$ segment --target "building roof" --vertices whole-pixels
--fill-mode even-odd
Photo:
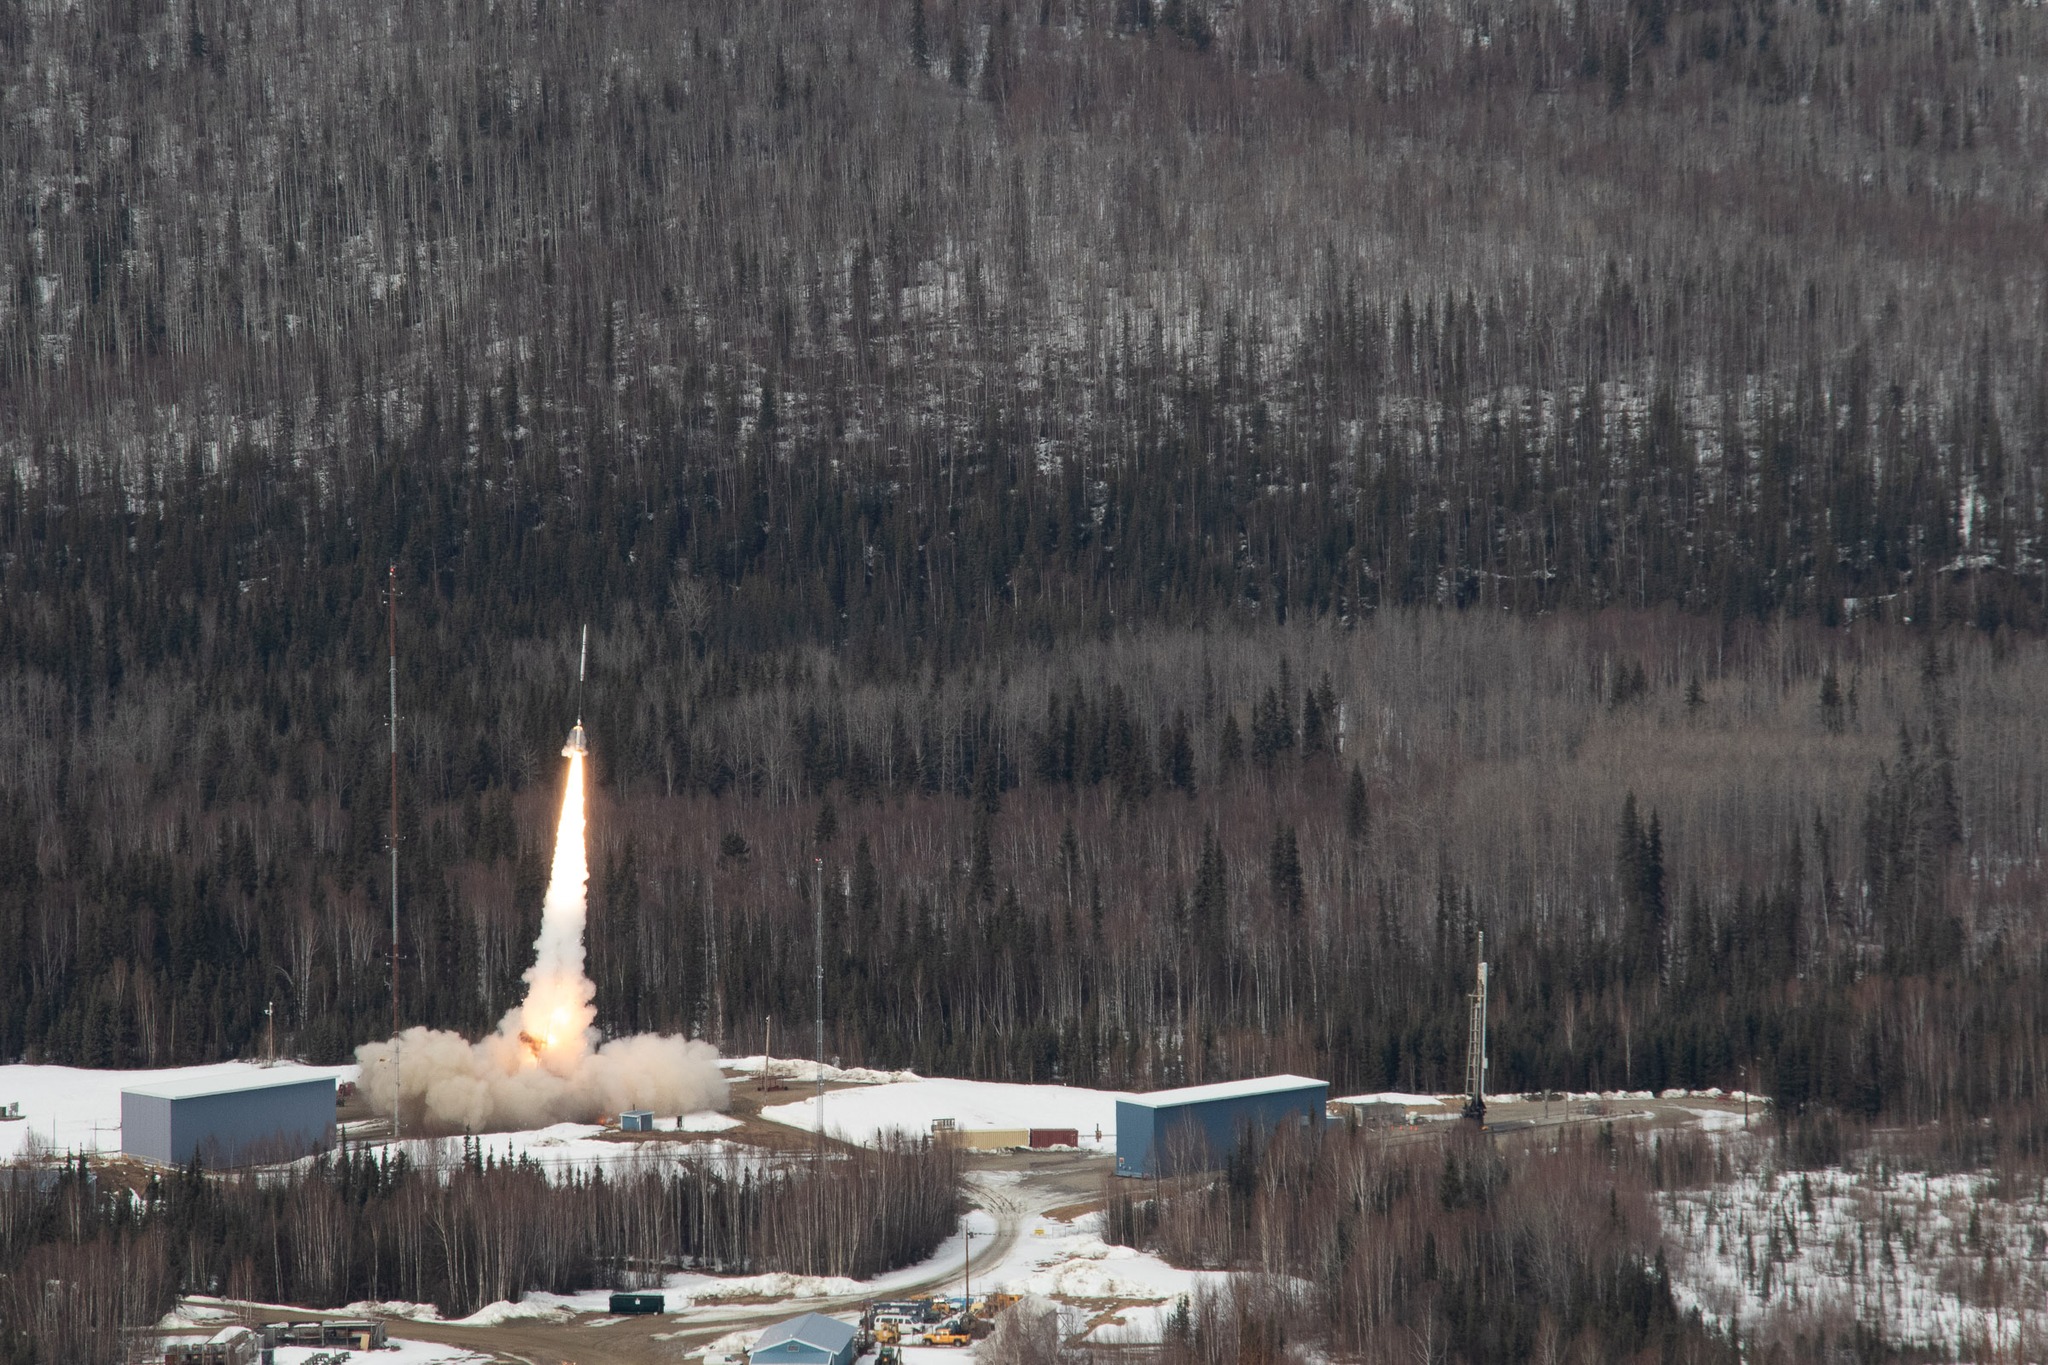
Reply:
[[[843,1351],[856,1339],[856,1330],[850,1325],[816,1313],[806,1313],[768,1327],[756,1341],[753,1351],[756,1355],[771,1347],[794,1341],[803,1343],[832,1354]]]
[[[293,1070],[281,1074],[257,1072],[246,1077],[213,1075],[171,1076],[141,1084],[123,1087],[122,1093],[172,1100],[270,1090],[319,1082],[334,1086],[333,1077]]]
[[[1151,1108],[1164,1108],[1207,1102],[1293,1092],[1316,1087],[1327,1089],[1327,1082],[1294,1075],[1279,1075],[1187,1087],[1120,1098],[1119,1103],[1129,1103]]]

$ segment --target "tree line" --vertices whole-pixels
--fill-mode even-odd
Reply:
[[[0,1360],[27,1362],[130,1358],[124,1332],[156,1323],[182,1294],[211,1293],[249,1301],[332,1309],[368,1299],[428,1303],[452,1318],[529,1292],[658,1286],[672,1270],[744,1275],[770,1269],[864,1278],[925,1259],[956,1226],[960,1196],[960,1159],[954,1148],[922,1142],[833,1151],[826,1161],[723,1155],[630,1161],[611,1169],[550,1171],[528,1158],[501,1161],[466,1139],[446,1143],[446,1165],[345,1147],[288,1171],[226,1176],[191,1166],[131,1188],[78,1160],[44,1172],[27,1166],[0,1171]]]
[[[1227,1290],[1184,1297],[1165,1325],[1165,1358],[1185,1362],[1280,1361],[1306,1346],[1369,1361],[1736,1360],[1741,1345],[1679,1310],[1673,1298],[1653,1201],[1663,1163],[1640,1138],[1605,1127],[1527,1143],[1489,1138],[1462,1124],[1441,1135],[1395,1142],[1354,1126],[1323,1131],[1286,1130],[1240,1147],[1223,1176],[1176,1176],[1135,1191],[1119,1180],[1107,1192],[1107,1238],[1152,1249],[1177,1265],[1235,1271]]]
[[[673,618],[601,628],[587,720],[594,741],[590,961],[603,1028],[697,1033],[734,1052],[808,1035],[815,895],[826,916],[828,1052],[845,1062],[1141,1089],[1283,1068],[1325,1076],[1344,1090],[1455,1088],[1476,931],[1485,929],[1496,980],[1496,1083],[1505,1089],[1736,1085],[1874,1114],[1935,1116],[2038,1101],[2041,934],[2032,914],[2044,764],[2039,643],[2010,636],[1721,623],[1667,613],[1526,621],[1436,610],[1274,627],[1134,631],[1049,654],[1021,648],[964,671],[855,683],[821,650],[762,655],[749,670],[686,645]],[[211,718],[195,690],[130,689],[95,727],[194,744],[152,784],[118,780],[134,759],[106,739],[74,738],[71,765],[11,769],[21,819],[8,828],[2,1027],[10,1054],[93,1065],[164,1065],[248,1054],[264,1046],[267,1005],[285,1050],[330,1060],[389,1027],[380,689],[315,672],[297,677],[354,701],[277,728]],[[402,1017],[480,1032],[519,998],[553,842],[571,640],[487,644],[474,669],[426,648],[411,656],[402,724]],[[453,735],[503,737],[503,775],[465,790],[481,769],[437,768]],[[665,759],[658,728],[673,723],[690,759]]]
[[[1474,933],[1498,946],[1506,1085],[1770,1084],[1786,1096],[1917,1114],[2034,1097],[2040,954],[2027,906],[2039,852],[2040,334],[2026,313],[2037,186],[2020,175],[2042,114],[2017,83],[2042,43],[2038,11],[1590,4],[1560,15],[1069,4],[703,8],[408,8],[380,30],[347,6],[21,11],[1,28],[16,184],[1,360],[14,454],[0,480],[0,951],[0,1056],[150,1066],[249,1053],[272,1006],[287,1048],[333,1059],[385,1027],[383,589],[396,564],[402,626],[402,1016],[477,1031],[515,1000],[537,918],[577,623],[596,627],[593,965],[607,1028],[673,1028],[749,1049],[804,1010],[811,860],[826,865],[835,1053],[890,1065],[1139,1086],[1286,1065],[1361,1087],[1453,1084]],[[1518,211],[1489,214],[1502,147],[1528,167]],[[1709,193],[1727,230],[1701,235],[1686,196]]]

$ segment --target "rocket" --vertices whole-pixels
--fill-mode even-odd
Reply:
[[[587,739],[582,719],[581,701],[587,661],[588,628],[586,623],[582,631],[582,642],[579,655],[578,694],[577,718],[562,752],[565,757],[586,756],[588,752]]]

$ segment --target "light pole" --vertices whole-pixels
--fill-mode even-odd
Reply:
[[[975,1237],[985,1238],[992,1237],[992,1233],[976,1232],[967,1228],[963,1217],[963,1298],[965,1302],[960,1316],[964,1321],[971,1312],[971,1242]]]

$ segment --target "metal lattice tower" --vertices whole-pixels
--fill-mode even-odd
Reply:
[[[1475,987],[1470,996],[1470,1020],[1466,1069],[1467,1100],[1463,1113],[1465,1117],[1484,1124],[1486,1111],[1487,1047],[1488,964],[1485,957],[1483,930],[1479,935]]]

